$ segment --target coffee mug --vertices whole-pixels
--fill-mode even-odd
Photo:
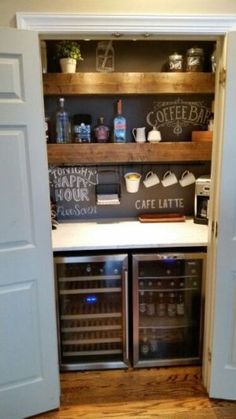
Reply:
[[[165,172],[165,174],[164,174],[161,182],[164,187],[167,187],[177,183],[178,181],[178,180],[175,174],[169,170],[170,171]]]
[[[133,137],[134,135],[135,142],[140,143],[144,143],[146,141],[145,130],[147,128],[143,127],[139,127],[141,128],[133,128],[132,131]]]
[[[187,170],[185,171],[184,171],[179,182],[182,187],[185,187],[194,183],[195,183],[195,177],[193,173]]]
[[[124,175],[125,179],[127,192],[131,193],[135,193],[138,192],[139,188],[139,187],[141,176],[142,175],[136,172],[129,172]]]
[[[146,188],[147,186],[147,188],[155,185],[160,183],[159,176],[158,178],[157,174],[151,171],[149,171],[146,176],[143,182],[145,186]]]

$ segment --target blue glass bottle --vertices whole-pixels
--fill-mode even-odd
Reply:
[[[113,139],[115,143],[125,143],[126,141],[126,119],[122,114],[122,101],[120,98],[117,103],[117,114],[114,119]]]

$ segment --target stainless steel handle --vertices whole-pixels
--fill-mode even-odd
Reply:
[[[129,356],[129,340],[128,321],[128,272],[126,269],[124,272],[124,279],[125,297],[125,340],[126,338],[125,347],[125,351],[126,359],[128,362]]]

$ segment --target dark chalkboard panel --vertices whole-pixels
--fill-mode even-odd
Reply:
[[[51,167],[49,170],[51,198],[56,202],[57,208],[58,220],[62,221],[107,218],[120,218],[135,217],[143,213],[176,213],[188,215],[193,215],[194,209],[194,199],[195,185],[192,184],[186,187],[181,187],[179,182],[169,187],[165,187],[160,183],[147,189],[143,183],[146,175],[150,170],[154,171],[161,180],[166,170],[172,170],[179,180],[184,170],[189,170],[194,174],[196,178],[204,174],[209,174],[210,170],[209,164],[205,164],[185,165],[141,165],[119,166],[110,166],[105,168],[102,166],[91,166],[87,167],[77,166]],[[139,172],[142,176],[139,189],[137,193],[128,193],[126,189],[124,177],[125,173],[132,171]],[[102,194],[114,194],[118,192],[120,203],[115,205],[114,204],[98,205],[97,200],[97,192],[102,190]]]

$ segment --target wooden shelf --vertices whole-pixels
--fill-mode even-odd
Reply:
[[[62,164],[89,164],[93,165],[104,164],[145,163],[163,163],[207,161],[211,161],[211,154],[212,142],[161,142],[156,144],[147,143],[143,144],[132,143],[118,144],[111,143],[105,144],[98,144],[94,143],[86,144],[48,144],[48,160],[49,164],[61,165]]]
[[[53,73],[43,74],[44,92],[45,95],[84,95],[105,94],[109,95],[120,94],[213,94],[215,89],[215,79],[213,73],[187,72],[177,73],[137,73],[132,72],[120,73],[90,73],[77,73],[73,74]]]

